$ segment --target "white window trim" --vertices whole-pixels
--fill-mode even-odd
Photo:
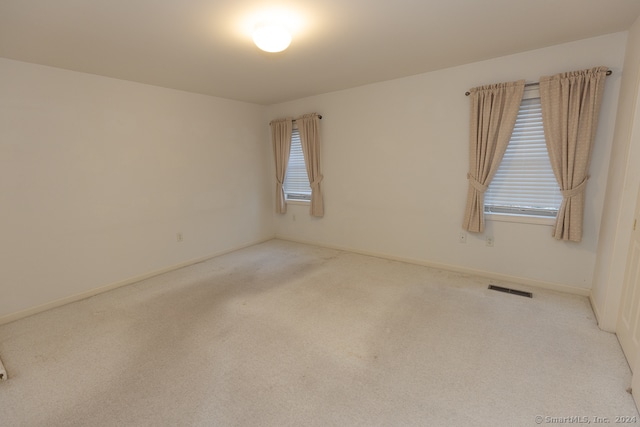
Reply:
[[[295,197],[289,198],[289,194],[287,191],[287,186],[289,170],[291,163],[292,159],[290,156],[289,162],[290,162],[285,173],[285,181],[283,191],[284,189],[286,203],[297,204],[293,202],[301,202],[298,204],[310,204],[311,194],[305,196],[309,198],[305,198]],[[292,132],[292,145],[291,149],[293,152],[293,137],[299,130],[296,124],[294,122]],[[304,153],[302,151],[302,169],[306,169],[305,163],[304,157]],[[303,194],[294,191],[290,192],[294,195],[298,195]],[[306,170],[305,170],[304,174],[307,178],[305,182],[306,182],[308,186],[308,179]],[[297,141],[301,142],[300,139],[299,132]],[[302,150],[301,144],[299,149]],[[311,190],[310,187],[307,189]]]
[[[311,201],[310,200],[296,199],[290,199],[286,198],[286,203],[292,205],[301,205],[306,206],[310,205]]]
[[[556,221],[556,217],[547,217],[536,215],[502,213],[485,212],[484,213],[485,220],[490,221],[519,223],[548,226],[554,226]],[[540,97],[538,86],[534,86],[532,87],[526,87],[523,95],[523,99],[538,98]]]
[[[502,222],[521,223],[537,225],[550,226],[555,225],[556,219],[555,217],[547,217],[527,215],[508,214],[486,213],[485,211],[484,215],[486,221],[495,221]]]

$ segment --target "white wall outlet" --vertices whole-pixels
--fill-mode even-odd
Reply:
[[[458,238],[459,243],[466,243],[467,241],[467,233],[464,231],[460,231],[459,236],[459,240]]]
[[[493,247],[494,245],[494,238],[492,237],[487,236],[485,240],[485,242],[487,247]]]
[[[183,234],[180,232],[179,231],[176,235],[176,238],[177,242],[182,242],[183,240]]]

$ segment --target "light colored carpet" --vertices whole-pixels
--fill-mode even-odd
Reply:
[[[24,319],[0,327],[0,352],[10,380],[0,384],[0,424],[4,426],[406,426],[444,425],[517,426],[536,425],[535,417],[600,416],[639,416],[627,390],[631,374],[615,336],[598,329],[587,298],[535,289],[532,299],[487,290],[488,280],[355,254],[274,240]]]

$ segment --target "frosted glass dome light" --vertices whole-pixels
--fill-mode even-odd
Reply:
[[[268,52],[280,52],[286,49],[290,44],[292,39],[291,35],[287,29],[281,25],[270,23],[257,24],[253,33],[253,42],[262,50]]]

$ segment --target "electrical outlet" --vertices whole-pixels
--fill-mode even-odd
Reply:
[[[292,216],[292,221],[296,222],[294,221],[296,221],[296,216],[294,213]]]
[[[459,236],[459,240],[458,238],[459,243],[466,243],[467,241],[467,233],[464,231],[460,231]]]
[[[183,240],[183,234],[180,232],[176,234],[176,238],[177,242],[182,242]]]
[[[494,245],[494,241],[493,237],[486,237],[485,242],[487,247],[493,247]]]

